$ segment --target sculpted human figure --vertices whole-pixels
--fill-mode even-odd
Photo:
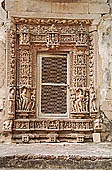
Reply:
[[[28,110],[29,110],[33,111],[35,107],[35,91],[34,89],[31,95],[31,100],[28,106]]]
[[[85,93],[84,102],[84,111],[88,112],[89,110],[88,111],[88,106],[89,102],[88,104],[89,100],[89,92],[86,91]]]
[[[9,101],[9,108],[8,113],[10,114],[14,114],[14,105],[15,93],[15,89],[12,87],[11,89],[10,87],[8,99]]]
[[[97,110],[96,105],[96,96],[93,86],[90,90],[90,110],[92,111],[96,111]]]
[[[83,92],[80,88],[77,92],[79,92],[79,94],[77,95],[75,103],[77,112],[82,112],[83,110]]]
[[[72,109],[73,113],[75,111],[76,113],[76,107],[75,103],[76,99],[76,94],[74,89],[71,89],[72,93],[71,91],[71,98],[73,106],[73,111]]]
[[[20,110],[21,108],[21,103],[20,99],[19,90],[17,88],[16,93],[16,110]]]
[[[22,110],[26,110],[28,105],[29,99],[27,93],[27,89],[25,87],[22,89],[21,96],[22,106]]]
[[[27,33],[21,33],[20,36],[20,44],[24,45],[22,44],[28,44],[29,42],[29,34]]]

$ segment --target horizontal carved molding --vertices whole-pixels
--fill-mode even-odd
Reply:
[[[43,119],[45,120],[41,119],[37,120],[39,119],[25,120],[18,119],[14,121],[14,123],[13,130],[20,131],[36,130],[39,131],[39,130],[43,131],[47,130],[48,131],[70,131],[68,130],[77,131],[92,131],[93,129],[93,120],[91,119],[79,119],[69,120],[71,119],[67,120],[60,120],[62,119],[58,120],[59,119],[55,120],[49,119],[50,120]]]
[[[78,19],[59,19],[45,18],[40,19],[42,18],[28,18],[20,17],[22,18],[18,17],[12,17],[12,21],[17,24],[48,24],[46,25],[50,24],[54,24],[52,23],[59,24],[67,25],[78,24],[86,24],[91,25],[91,24],[93,20],[91,19],[80,19],[82,20]]]

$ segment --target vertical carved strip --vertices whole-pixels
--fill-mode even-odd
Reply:
[[[97,97],[96,96],[95,85],[94,78],[95,80],[94,75],[95,75],[94,70],[94,59],[95,61],[94,52],[94,38],[93,33],[90,33],[89,38],[89,80],[90,94],[90,112],[93,116],[94,115],[97,113],[97,106],[96,101]]]
[[[36,89],[34,85],[36,80],[35,81],[34,73],[35,69],[33,68],[34,64],[33,58],[32,47],[30,43],[30,34],[28,26],[24,25],[20,25],[19,28],[18,34],[19,42],[19,48],[18,61],[17,65],[18,65],[17,75],[18,75],[17,87],[16,100],[16,113],[17,111],[16,117],[18,118],[35,117],[35,111],[36,103],[35,105],[36,99]]]
[[[16,25],[15,25],[12,23],[10,23],[10,25],[7,30],[7,42],[8,40],[7,47],[7,78],[8,94],[8,115],[9,119],[14,119],[15,115],[15,102],[16,86]]]

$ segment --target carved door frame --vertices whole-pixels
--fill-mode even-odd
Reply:
[[[66,136],[65,134],[66,141],[71,141],[67,138],[73,138],[77,140],[75,141],[83,142],[85,138],[92,139],[92,133],[100,129],[99,125],[96,127],[94,123],[96,121],[97,113],[97,101],[96,86],[97,82],[96,77],[96,65],[97,57],[95,51],[96,51],[94,42],[96,37],[95,33],[91,31],[92,24],[92,20],[86,20],[64,19],[44,19],[39,18],[35,19],[27,18],[16,18],[12,18],[11,22],[8,27],[7,32],[7,76],[8,98],[7,107],[8,111],[7,115],[8,119],[4,125],[4,131],[9,132],[12,134],[16,133],[19,130],[21,135],[23,131],[27,131],[28,134],[29,130],[38,131],[43,131],[51,129],[46,135],[49,141],[53,139],[55,143],[58,135],[60,139],[59,135],[64,135],[57,133],[63,131],[70,131]],[[71,75],[70,76],[70,118],[66,120],[61,120],[57,119],[53,120],[39,120],[36,116],[36,103],[32,103],[34,104],[33,110],[26,108],[22,108],[17,109],[17,101],[18,91],[25,97],[26,89],[30,93],[30,97],[34,98],[29,102],[36,102],[36,94],[35,96],[36,88],[36,62],[37,52],[43,52],[60,52],[64,51],[69,53],[71,59],[70,68]],[[77,85],[77,81],[79,81],[77,77],[78,75],[74,74],[75,70],[74,61],[76,56],[80,55],[85,56],[88,62],[87,75],[86,80],[80,80],[85,81],[81,87]],[[74,95],[76,92],[79,95],[88,93],[87,97],[87,107],[88,111],[86,113],[82,114],[77,113],[74,106]],[[22,57],[25,58],[26,55],[28,59],[26,68],[30,68],[26,74],[26,80],[21,74],[22,74],[21,70],[25,66],[21,65]],[[29,135],[26,136],[22,135],[22,142],[31,140],[30,139]],[[75,134],[72,134],[72,132],[80,132]],[[21,68],[19,72],[17,68]]]

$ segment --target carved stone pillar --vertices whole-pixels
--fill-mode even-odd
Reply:
[[[7,104],[7,110],[6,108],[7,112],[6,115],[7,117],[4,123],[3,124],[3,131],[8,133],[8,137],[9,135],[11,141],[12,136],[12,131],[13,121],[15,118],[15,104],[16,88],[16,26],[13,22],[9,21],[7,23],[7,38],[6,36],[7,44],[7,51],[6,55],[7,59],[7,100],[6,98]]]

